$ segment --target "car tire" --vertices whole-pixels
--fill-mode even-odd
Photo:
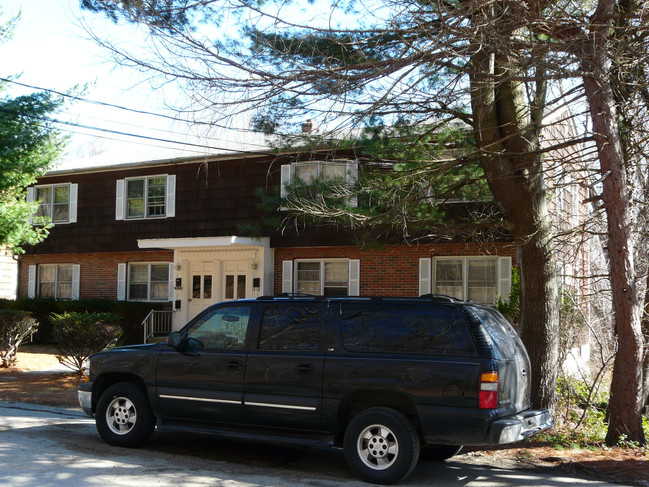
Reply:
[[[148,439],[155,427],[155,419],[152,413],[148,399],[144,390],[135,384],[126,382],[115,384],[107,388],[101,395],[97,403],[96,416],[96,427],[101,437],[110,445],[125,447],[134,447],[138,446]]]
[[[427,460],[439,462],[444,461],[454,456],[459,453],[462,449],[462,445],[423,445],[421,449],[421,457]]]
[[[364,410],[357,414],[349,423],[346,429],[343,441],[345,457],[350,468],[365,481],[381,484],[386,484],[398,482],[406,478],[413,471],[419,458],[420,446],[417,433],[411,422],[401,413],[393,409],[376,407]]]

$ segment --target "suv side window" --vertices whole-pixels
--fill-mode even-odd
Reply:
[[[246,306],[239,306],[235,307],[226,307],[213,309],[205,314],[192,325],[187,332],[186,337],[193,340],[191,342],[194,348],[200,348],[216,350],[243,350],[250,316],[250,307]]]
[[[320,346],[320,330],[321,324],[319,307],[308,305],[295,305],[291,306],[267,306],[264,311],[261,323],[259,342],[259,350],[268,351],[299,351],[318,350]]]
[[[355,352],[412,353],[454,355],[466,355],[475,353],[471,336],[465,326],[461,315],[455,308],[420,304],[375,304],[352,303],[342,305],[341,323],[344,349]]]

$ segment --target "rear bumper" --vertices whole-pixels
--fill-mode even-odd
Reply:
[[[490,444],[502,444],[515,442],[523,440],[531,436],[552,426],[552,419],[548,410],[528,410],[513,416],[500,419],[493,422],[490,429],[489,440]]]

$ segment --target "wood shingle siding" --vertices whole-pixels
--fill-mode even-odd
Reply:
[[[108,251],[133,251],[138,249],[137,240],[143,238],[170,238],[207,237],[236,235],[240,224],[257,222],[265,213],[257,207],[260,202],[257,192],[260,187],[270,191],[279,184],[280,165],[287,162],[269,156],[215,161],[152,165],[143,168],[123,169],[108,169],[89,172],[73,172],[42,177],[37,184],[52,184],[70,182],[78,184],[77,223],[53,226],[49,238],[37,246],[27,250],[31,254],[51,254]],[[176,175],[175,217],[116,220],[116,180],[143,177],[156,175]]]

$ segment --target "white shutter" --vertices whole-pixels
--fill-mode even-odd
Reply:
[[[122,180],[117,180],[116,185],[116,203],[115,220],[124,220],[125,202],[125,195],[124,197],[125,189],[125,180],[121,179]]]
[[[292,168],[291,164],[281,165],[280,182],[281,185],[280,190],[280,194],[281,198],[286,198],[288,195],[288,188],[291,184],[291,174]]]
[[[293,293],[293,260],[286,260],[282,262],[282,293]]]
[[[168,272],[169,280],[168,293],[168,297],[169,301],[174,301],[174,265],[173,263],[169,263],[169,268]]]
[[[118,263],[117,287],[117,301],[124,301],[126,298],[126,275],[127,267],[126,263]]]
[[[419,294],[420,296],[431,293],[431,280],[432,258],[419,258]]]
[[[36,297],[36,277],[37,265],[29,265],[28,270],[28,298],[32,298]]]
[[[346,183],[349,189],[353,189],[358,178],[358,163],[355,161],[347,161],[346,164]],[[349,198],[348,202],[351,207],[357,207],[358,203],[358,199],[356,193],[353,196]]]
[[[70,193],[69,210],[69,223],[77,223],[77,212],[78,190],[78,184],[72,183],[70,186],[70,190],[69,195]]]
[[[348,293],[349,296],[360,296],[360,259],[349,259],[349,270]]]
[[[498,257],[498,292],[502,297],[505,301],[509,301],[510,297],[511,287],[511,283],[512,257]]]
[[[78,300],[80,297],[80,264],[73,264],[72,269],[72,293],[71,298],[74,300]]]
[[[166,201],[166,217],[175,217],[175,206],[176,201],[175,197],[176,189],[176,174],[167,176]]]
[[[35,201],[35,194],[36,192],[34,187],[28,187],[26,191],[26,200],[29,204],[30,203]],[[31,218],[30,216],[30,224],[34,224],[34,221],[33,214]]]

